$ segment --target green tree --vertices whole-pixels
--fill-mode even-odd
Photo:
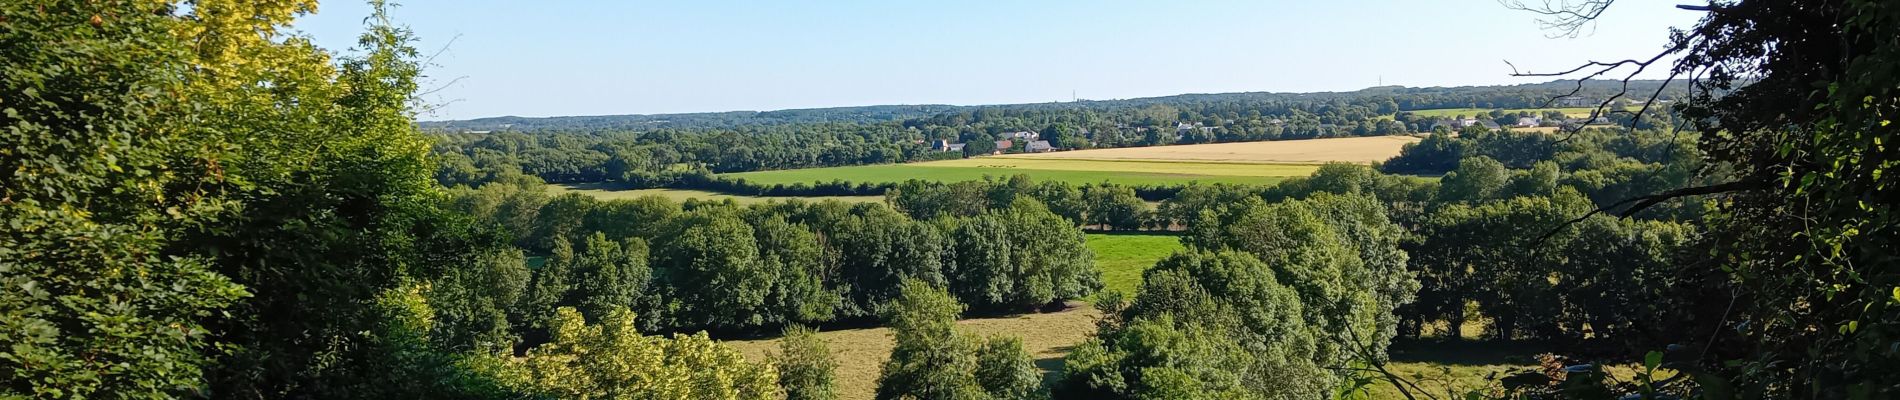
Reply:
[[[529,350],[524,358],[506,361],[497,375],[512,388],[536,396],[555,398],[674,398],[746,400],[784,398],[786,394],[778,385],[778,372],[771,364],[746,362],[737,351],[714,342],[704,335],[683,335],[668,339],[641,335],[634,327],[632,314],[624,309],[611,312],[597,324],[588,326],[578,311],[563,307],[553,317],[552,341]]]
[[[886,318],[895,336],[895,345],[888,360],[884,363],[877,382],[876,399],[914,398],[919,399],[982,399],[988,394],[978,383],[974,374],[976,363],[970,338],[958,336],[953,324],[964,308],[946,292],[922,281],[908,280],[903,283],[901,293]]]
[[[826,263],[824,251],[817,236],[804,226],[787,222],[783,216],[773,215],[756,226],[762,270],[775,275],[768,304],[772,310],[770,319],[773,323],[796,322],[806,323],[827,321],[833,318],[841,300],[839,294],[826,286],[826,282],[835,276]]]
[[[802,326],[794,325],[786,328],[780,339],[778,352],[769,356],[779,372],[779,384],[786,392],[788,400],[836,400],[835,370],[838,365],[825,342],[814,330]]]
[[[725,207],[709,207],[694,210],[681,218],[672,232],[656,243],[657,263],[666,270],[677,299],[684,308],[678,313],[682,323],[691,326],[729,328],[758,326],[764,324],[772,313],[767,307],[767,301],[778,275],[764,270],[754,229]]]
[[[1458,168],[1446,174],[1441,180],[1442,184],[1438,196],[1441,201],[1480,201],[1492,199],[1504,188],[1511,176],[1510,172],[1500,163],[1487,157],[1479,156],[1459,161]]]
[[[576,306],[584,315],[598,319],[615,310],[628,309],[655,310],[647,292],[653,271],[648,267],[648,247],[642,239],[631,238],[618,242],[609,239],[606,235],[597,232],[586,238],[583,248],[571,268],[575,283],[570,301],[559,304]]]
[[[1139,228],[1146,212],[1146,205],[1129,187],[1109,185],[1086,186],[1084,193],[1088,206],[1087,221],[1092,224],[1096,224],[1111,230]]]
[[[921,281],[905,280],[900,297],[891,308],[886,318],[895,335],[895,346],[880,373],[876,395],[880,399],[1029,399],[1040,395],[1040,379],[1031,356],[1021,348],[1020,340],[1012,338],[991,338],[985,341],[956,331],[954,325],[963,308],[948,292]]]
[[[426,301],[432,309],[434,330],[431,334],[442,348],[460,351],[494,352],[510,349],[515,339],[515,327],[508,317],[516,308],[528,287],[531,275],[525,259],[519,250],[497,247],[472,253],[463,263],[452,266],[429,289]]]
[[[1037,398],[1040,393],[1042,380],[1041,372],[1034,363],[1034,359],[1023,347],[1020,339],[1015,337],[990,337],[974,350],[976,359],[974,373],[974,378],[977,384],[985,389],[990,398],[1001,400],[1025,400]]]
[[[245,289],[215,272],[215,258],[163,252],[181,228],[219,217],[219,209],[236,203],[212,192],[194,196],[191,189],[217,181],[190,161],[205,161],[211,154],[197,155],[189,127],[191,105],[172,95],[185,88],[179,72],[194,60],[183,37],[169,33],[182,25],[178,20],[150,13],[151,4],[131,1],[79,2],[19,1],[0,5],[0,115],[0,191],[0,266],[0,332],[0,393],[0,397],[89,398],[170,398],[201,387],[215,337],[199,321],[247,297]]]

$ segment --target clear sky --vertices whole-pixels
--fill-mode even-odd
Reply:
[[[1689,27],[1702,14],[1674,9],[1675,1],[1623,1],[1612,7],[1590,33],[1578,38],[1547,38],[1530,13],[1508,10],[1494,0],[1137,1],[571,1],[409,0],[391,14],[418,34],[425,55],[447,47],[426,72],[440,89],[429,100],[446,106],[423,119],[461,119],[503,115],[536,116],[635,114],[801,108],[885,104],[990,104],[1068,101],[1072,93],[1084,99],[1112,99],[1194,93],[1348,91],[1376,85],[1437,86],[1512,84],[1551,80],[1509,77],[1505,59],[1531,71],[1560,71],[1587,60],[1647,57],[1662,49],[1670,27]],[[368,11],[361,2],[331,0],[295,26],[327,49],[350,48]]]

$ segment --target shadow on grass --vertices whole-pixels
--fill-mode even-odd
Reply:
[[[1516,365],[1525,366],[1536,365],[1534,355],[1552,351],[1547,345],[1534,342],[1487,340],[1477,341],[1466,340],[1460,341],[1429,339],[1401,339],[1394,342],[1388,351],[1391,361],[1398,362],[1413,362],[1460,366],[1493,365]]]
[[[1053,385],[1060,377],[1064,362],[1063,357],[1048,357],[1035,360],[1035,365],[1042,373],[1042,379],[1045,387]],[[1068,349],[1064,349],[1065,354]]]

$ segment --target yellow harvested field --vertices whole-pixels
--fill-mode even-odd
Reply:
[[[960,332],[985,337],[994,335],[1015,336],[1021,338],[1025,349],[1034,357],[1047,378],[1060,369],[1062,359],[1074,345],[1082,342],[1095,331],[1094,323],[1101,314],[1093,308],[1081,303],[1071,303],[1071,308],[1057,312],[994,318],[981,318],[958,321],[957,327]],[[824,339],[839,365],[836,374],[839,398],[845,400],[873,399],[875,393],[877,377],[895,342],[889,328],[866,328],[822,332],[818,335]],[[768,354],[777,352],[777,339],[723,342],[742,352],[748,360],[765,360]]]
[[[1044,159],[1130,160],[1151,160],[1256,163],[1321,163],[1334,161],[1364,163],[1383,161],[1397,155],[1405,144],[1419,142],[1420,138],[1409,136],[1376,136],[1368,137],[1337,138],[1162,146],[1068,151],[1060,152],[1003,155],[995,158]]]

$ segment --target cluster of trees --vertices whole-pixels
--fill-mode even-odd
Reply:
[[[1383,360],[1386,346],[1396,335],[1395,309],[1410,302],[1419,284],[1406,269],[1407,257],[1399,248],[1402,229],[1387,218],[1384,204],[1369,196],[1320,194],[1304,199],[1269,204],[1255,197],[1225,209],[1225,216],[1200,220],[1183,239],[1189,249],[1163,260],[1144,273],[1142,285],[1125,306],[1111,296],[1098,303],[1110,316],[1094,339],[1082,345],[1066,359],[1064,376],[1055,393],[1062,398],[1322,398],[1344,389],[1358,373],[1348,368],[1358,360]]]
[[[555,307],[574,307],[592,319],[622,307],[637,311],[642,329],[665,331],[704,329],[727,331],[878,317],[887,309],[906,279],[936,284],[957,294],[960,300],[984,312],[1021,311],[1091,294],[1101,286],[1080,228],[1029,196],[979,208],[968,214],[912,218],[881,204],[790,201],[748,206],[708,202],[676,203],[658,196],[627,200],[601,200],[578,194],[550,196],[541,185],[528,182],[456,189],[453,203],[476,219],[499,227],[526,251],[549,256],[527,279],[520,326],[540,328]]]
[[[964,308],[951,294],[931,284],[912,280],[902,284],[901,296],[886,316],[895,337],[895,346],[878,374],[876,399],[916,399],[1029,400],[1040,398],[1042,376],[1031,355],[1024,350],[1019,338],[995,336],[984,338],[958,332],[954,325]]]
[[[987,209],[1005,207],[1020,198],[1031,199],[1074,225],[1092,226],[1104,230],[1164,229],[1148,206],[1132,187],[1105,183],[1078,186],[1062,181],[1036,182],[1028,176],[1018,174],[1001,180],[991,179],[945,183],[928,181],[912,180],[895,185],[885,196],[889,204],[917,219],[976,215]]]

